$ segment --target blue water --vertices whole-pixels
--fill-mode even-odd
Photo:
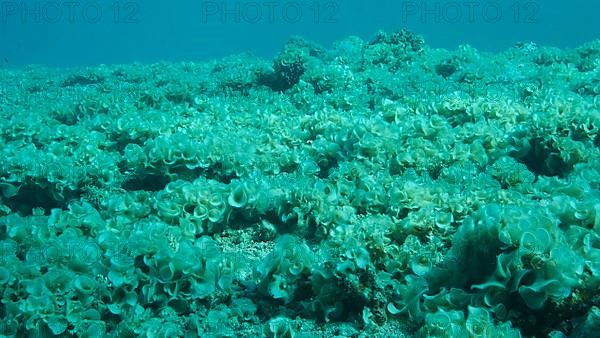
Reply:
[[[349,35],[357,35],[366,40],[371,39],[377,30],[394,31],[403,27],[423,35],[430,46],[453,49],[462,44],[469,44],[479,49],[494,51],[503,50],[520,41],[560,47],[572,47],[600,36],[600,26],[595,21],[600,10],[600,2],[580,0],[567,1],[403,1],[393,0],[377,1],[375,5],[362,1],[286,1],[177,1],[175,5],[162,1],[84,1],[79,2],[59,1],[2,1],[0,9],[0,58],[4,66],[31,64],[58,66],[189,60],[199,61],[247,51],[260,56],[271,57],[278,51],[290,35],[300,35],[326,46]]]

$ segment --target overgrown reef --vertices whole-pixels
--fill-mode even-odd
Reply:
[[[600,135],[600,44],[599,40],[568,51],[522,43],[500,54],[484,54],[466,45],[450,51],[429,48],[420,37],[403,30],[392,34],[379,33],[370,43],[351,36],[328,50],[299,38],[293,38],[271,62],[243,54],[205,63],[104,66],[63,70],[36,67],[0,71],[0,297],[1,335],[52,334],[70,336],[185,336],[255,336],[290,337],[301,331],[357,336],[401,323],[407,334],[437,337],[587,336],[600,330]]]

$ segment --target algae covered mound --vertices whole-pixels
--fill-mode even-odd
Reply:
[[[526,336],[591,337],[600,327],[600,40],[568,51],[522,43],[499,54],[486,54],[464,45],[453,51],[429,48],[420,37],[404,31],[378,34],[370,43],[351,36],[328,49],[295,37],[270,61],[243,54],[205,63],[132,64],[76,69],[0,69],[0,334],[10,336],[53,335],[87,337],[112,336],[292,337],[337,336],[512,337]]]

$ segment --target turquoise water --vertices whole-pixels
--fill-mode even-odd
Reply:
[[[387,0],[370,3],[359,1],[197,1],[179,1],[173,4],[156,1],[132,1],[120,0],[108,2],[83,1],[72,4],[68,2],[34,1],[25,6],[19,1],[3,1],[0,10],[0,55],[13,65],[40,64],[65,66],[116,63],[204,60],[247,51],[262,57],[273,57],[290,35],[298,35],[327,46],[352,34],[369,40],[377,30],[392,31],[405,28],[423,35],[431,46],[453,49],[462,44],[468,44],[482,50],[501,51],[519,42],[531,42],[559,47],[574,47],[599,36],[600,30],[597,20],[600,4],[594,1],[576,0],[567,2],[555,0],[549,1],[397,1]]]
[[[2,3],[3,64],[0,68],[0,337],[600,337],[600,47],[593,6],[510,3],[440,2],[428,1],[373,5],[324,2],[309,3],[201,2],[191,5],[71,3],[50,2]]]

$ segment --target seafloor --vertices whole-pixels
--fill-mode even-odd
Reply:
[[[77,69],[52,69],[34,66],[0,70],[0,334],[8,336],[117,337],[399,337],[599,337],[600,322],[600,40],[567,51],[524,43],[497,54],[484,53],[465,45],[453,51],[429,48],[420,37],[404,31],[391,34],[380,33],[370,42],[351,37],[326,49],[296,37],[271,61],[243,54],[205,63],[130,64]]]

